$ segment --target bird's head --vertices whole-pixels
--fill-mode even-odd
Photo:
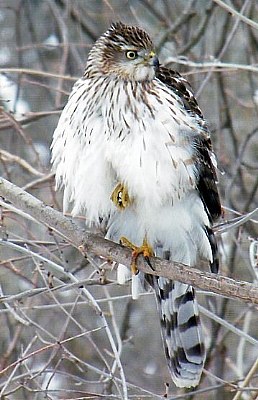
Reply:
[[[153,43],[145,31],[137,27],[128,26],[120,22],[113,24],[97,41],[90,51],[86,71],[90,74],[114,75],[120,79],[135,81],[149,81],[153,79],[155,75],[155,70],[159,64],[158,58],[156,57]]]

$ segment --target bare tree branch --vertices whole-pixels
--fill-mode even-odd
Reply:
[[[212,0],[216,3],[221,7],[223,8],[233,16],[238,18],[245,23],[256,29],[258,29],[258,24],[254,21],[248,18],[241,13],[243,12],[239,12],[223,1],[221,0]]]
[[[84,254],[93,253],[108,260],[118,262],[130,267],[131,259],[131,251],[118,244],[107,240],[97,234],[84,231],[74,222],[60,213],[42,202],[5,179],[0,178],[0,195],[27,214],[48,227],[52,229]],[[235,299],[254,304],[258,304],[258,286],[247,282],[238,281],[219,275],[201,271],[184,265],[179,263],[171,262],[156,258],[154,258],[150,261],[156,270],[152,270],[140,257],[138,263],[139,270],[154,275],[162,276],[188,284],[192,285],[206,291],[210,291],[216,293]]]

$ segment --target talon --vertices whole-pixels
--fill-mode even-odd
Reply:
[[[112,193],[110,198],[117,207],[121,210],[122,210],[129,206],[131,202],[131,201],[128,194],[127,188],[123,184],[119,183],[116,187]]]
[[[155,271],[155,270],[152,265],[150,261],[150,260],[149,256],[145,256],[144,258],[147,263],[152,270]],[[153,256],[155,255],[153,254],[152,254]]]
[[[133,275],[136,275],[140,272],[139,271],[138,269],[135,261],[133,261],[131,265],[131,271]]]
[[[128,247],[133,250],[132,255],[131,271],[133,275],[135,275],[139,272],[137,267],[137,263],[136,262],[139,255],[142,254],[146,262],[147,262],[151,269],[153,269],[153,268],[150,262],[150,257],[154,256],[154,253],[151,247],[148,243],[146,237],[144,238],[143,243],[142,245],[138,247],[130,242],[127,238],[123,237],[120,238],[120,243],[124,246]]]

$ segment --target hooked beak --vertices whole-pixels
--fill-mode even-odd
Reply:
[[[154,66],[155,69],[159,67],[159,60],[154,51],[150,51],[150,53],[146,54],[144,58],[145,62],[146,61],[153,66]]]

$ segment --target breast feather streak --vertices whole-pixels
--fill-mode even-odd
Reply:
[[[118,176],[118,180],[124,182],[128,187],[132,197],[153,201],[155,205],[163,203],[169,198],[173,202],[183,197],[186,191],[194,189],[197,172],[194,165],[193,148],[190,144],[189,137],[192,133],[191,126],[196,131],[198,127],[191,117],[182,111],[175,119],[171,109],[171,104],[167,101],[168,93],[164,94],[157,87],[158,98],[154,93],[152,88],[151,96],[152,112],[149,111],[149,104],[144,103],[143,96],[129,88],[128,91],[124,85],[119,89],[116,116],[123,115],[123,119],[116,121],[115,129],[112,131],[113,122],[106,122],[112,132],[109,131],[108,135],[107,156]],[[152,193],[152,199],[149,198],[149,193]],[[108,117],[107,110],[104,114]],[[180,107],[180,103],[176,108]]]

